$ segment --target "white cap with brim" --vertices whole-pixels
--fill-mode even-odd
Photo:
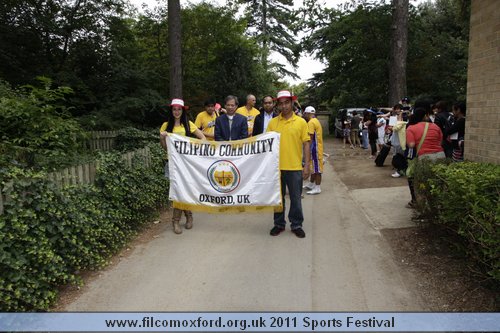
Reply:
[[[173,99],[172,100],[170,106],[179,106],[183,108],[185,108],[185,105],[183,100],[181,99],[175,98]]]
[[[295,101],[297,98],[297,96],[292,95],[292,93],[290,91],[286,90],[280,90],[277,95],[276,100],[278,100],[282,98],[290,98]]]
[[[304,113],[308,113],[315,114],[316,111],[314,107],[310,106],[309,106],[305,108]]]

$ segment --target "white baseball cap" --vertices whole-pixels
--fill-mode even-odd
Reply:
[[[310,106],[309,106],[305,108],[304,113],[308,113],[315,114],[316,111],[314,107]]]
[[[278,100],[282,98],[291,98],[294,102],[297,98],[297,96],[292,95],[292,93],[290,91],[286,90],[280,90],[277,95],[276,100]]]
[[[183,108],[185,108],[185,105],[183,100],[181,99],[175,98],[173,99],[172,100],[170,106],[179,106]]]

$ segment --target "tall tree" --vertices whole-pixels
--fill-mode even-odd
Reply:
[[[179,0],[168,0],[168,24],[169,46],[170,80],[170,96],[173,98],[182,98],[182,58],[181,35],[181,9]]]
[[[408,30],[409,0],[392,0],[392,12],[391,39],[391,48],[389,68],[389,97],[388,99],[389,105],[394,105],[403,97],[407,94],[406,69],[407,58]]]
[[[294,0],[236,0],[236,3],[245,5],[245,18],[248,23],[248,32],[256,38],[262,49],[261,59],[263,67],[267,69],[269,66],[276,69],[281,74],[297,78],[299,77],[295,73],[288,70],[283,64],[273,63],[269,63],[269,56],[272,51],[279,53],[295,68],[299,58],[299,50],[297,41],[295,40],[297,15],[293,8]]]
[[[459,99],[463,101],[466,97],[466,91],[468,56],[470,8],[470,1],[456,0],[438,0],[420,4],[416,12],[410,11],[408,62],[407,72],[409,96],[426,95],[438,99],[443,99],[453,101]]]
[[[316,52],[316,57],[323,62],[326,66],[323,72],[315,74],[309,82],[308,96],[319,101],[325,101],[335,106],[348,107],[368,106],[380,105],[387,100],[388,80],[389,29],[391,20],[390,13],[390,5],[364,6],[360,5],[351,11],[343,11],[331,9],[326,11],[328,25],[322,26],[309,36],[304,46],[309,52]]]

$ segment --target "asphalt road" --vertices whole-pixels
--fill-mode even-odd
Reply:
[[[343,151],[337,140],[329,139],[325,145],[325,152],[335,154],[326,165],[321,194],[303,198],[306,239],[299,239],[288,229],[277,237],[270,237],[269,231],[272,227],[272,214],[253,214],[217,215],[195,213],[194,228],[175,236],[169,223],[162,223],[161,233],[156,237],[133,248],[130,254],[89,282],[71,303],[63,308],[67,311],[423,311],[426,307],[413,290],[411,284],[405,281],[388,244],[379,231],[387,227],[403,227],[409,225],[409,212],[402,207],[408,195],[404,180],[390,180],[390,168],[375,168],[362,152]],[[390,186],[383,182],[377,188],[372,181],[366,189],[358,184],[369,171],[377,173],[378,180],[386,176]],[[393,203],[390,209],[377,209],[377,205],[388,200]],[[351,186],[348,181],[353,174],[360,181]]]

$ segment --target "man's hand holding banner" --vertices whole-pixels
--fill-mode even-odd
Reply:
[[[167,141],[169,154],[170,188],[169,196],[174,208],[215,213],[226,212],[278,211],[282,209],[279,161],[279,146],[280,135],[274,131],[243,140],[223,142],[204,141],[174,134],[169,134]]]

